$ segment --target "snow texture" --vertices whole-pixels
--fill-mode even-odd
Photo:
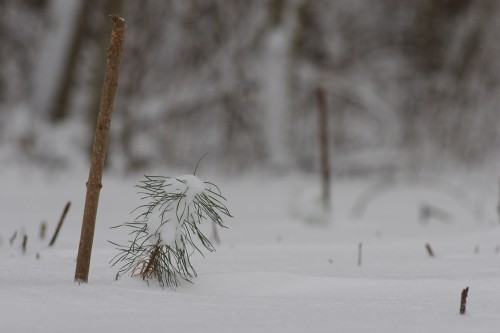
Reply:
[[[223,231],[216,253],[204,259],[196,254],[192,259],[198,273],[192,284],[183,283],[174,291],[153,285],[149,287],[139,278],[115,279],[116,270],[108,266],[114,250],[108,239],[117,237],[115,229],[108,228],[128,219],[128,207],[136,205],[135,178],[123,179],[104,176],[97,220],[89,281],[86,285],[75,284],[73,280],[85,191],[85,174],[48,176],[20,170],[11,170],[0,175],[1,184],[0,255],[2,263],[0,274],[0,332],[93,332],[97,333],[162,331],[199,332],[385,332],[498,332],[500,305],[499,229],[495,213],[497,184],[475,182],[471,176],[456,176],[471,195],[479,192],[484,213],[483,220],[476,220],[467,208],[444,194],[416,186],[396,187],[372,198],[362,215],[353,218],[351,210],[360,197],[374,182],[347,180],[334,183],[332,223],[326,226],[311,226],[291,212],[290,206],[305,207],[295,189],[309,191],[314,180],[296,175],[278,179],[264,175],[232,180],[217,179],[217,183],[223,188],[235,218],[231,228]],[[62,208],[68,199],[73,203],[55,246],[47,249],[48,239],[39,240],[38,229],[42,219],[48,220],[48,236],[53,232]],[[448,223],[430,219],[424,224],[419,221],[419,208],[423,198],[451,215]],[[27,253],[23,255],[19,236],[10,246],[9,239],[14,231],[22,228],[29,237]],[[466,315],[459,315],[460,292],[470,286]],[[200,189],[197,179],[183,178],[193,186],[193,195]],[[427,242],[432,245],[436,257],[430,258],[424,249]],[[358,266],[358,245],[363,244],[363,265]]]

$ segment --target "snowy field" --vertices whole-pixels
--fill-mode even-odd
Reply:
[[[216,176],[200,177],[217,184],[228,199],[228,207],[235,218],[226,221],[229,229],[219,231],[222,242],[215,253],[193,257],[193,264],[199,274],[192,284],[184,283],[174,291],[147,284],[138,278],[123,277],[115,282],[116,268],[109,267],[109,262],[116,252],[108,240],[125,241],[125,235],[111,227],[131,219],[129,213],[140,203],[133,187],[141,178],[132,176],[125,180],[104,175],[88,285],[77,285],[73,281],[83,208],[86,176],[84,172],[74,177],[39,176],[35,173],[5,172],[0,177],[2,188],[0,192],[0,253],[2,265],[0,272],[0,332],[269,332],[500,332],[500,232],[495,211],[496,182],[477,187],[461,185],[467,195],[455,195],[431,185],[419,186],[409,184],[387,188],[371,196],[369,189],[375,181],[342,181],[334,184],[333,213],[327,226],[311,222],[318,218],[318,206],[312,185],[317,179],[290,175],[285,177],[249,176],[242,179],[221,179]],[[55,246],[48,249],[47,244],[67,200],[72,205]],[[466,315],[459,315],[460,292],[470,286]],[[22,253],[20,235],[10,245],[9,240],[15,230],[28,235],[27,254]],[[42,219],[48,222],[48,237],[43,242],[38,239],[38,229]],[[423,207],[431,207],[439,212],[427,218]],[[362,243],[362,262],[358,266],[358,245]],[[435,256],[431,258],[424,247],[431,244]]]

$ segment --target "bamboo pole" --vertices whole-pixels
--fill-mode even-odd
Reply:
[[[75,278],[75,282],[82,283],[87,283],[90,264],[91,255],[99,197],[100,191],[102,187],[102,176],[104,165],[113,105],[118,82],[120,62],[125,38],[126,22],[121,18],[117,16],[111,16],[112,28],[110,43],[107,52],[107,64],[97,123],[93,148],[92,153],[89,177],[86,185],[87,189],[80,241],[77,259]]]

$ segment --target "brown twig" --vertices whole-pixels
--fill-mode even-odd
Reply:
[[[463,289],[461,295],[460,310],[460,314],[465,314],[466,310],[466,300],[468,295],[469,287]]]
[[[27,245],[28,237],[25,233],[23,236],[22,247],[23,254],[25,254],[27,250]]]
[[[67,202],[64,209],[62,213],[59,221],[55,231],[51,240],[49,244],[49,247],[53,246],[58,236],[60,230],[65,219],[67,212],[68,212],[71,205],[71,202]],[[44,238],[44,237],[45,236],[41,237]]]
[[[156,246],[154,251],[153,252],[145,269],[140,271],[142,272],[140,274],[144,281],[145,277],[146,278],[150,271],[154,262],[160,251],[160,247],[158,246]]]
[[[45,239],[47,228],[47,224],[44,220],[40,225],[39,234],[40,239]]]
[[[107,64],[100,104],[93,148],[89,176],[87,183],[87,192],[83,217],[81,235],[77,259],[75,275],[75,281],[79,283],[84,283],[88,282],[88,278],[97,211],[104,165],[114,100],[118,82],[120,62],[124,44],[125,37],[126,23],[123,19],[117,16],[111,16],[112,28],[110,42],[107,53]]]
[[[425,246],[426,249],[430,257],[434,257],[434,253],[430,244],[427,243]]]

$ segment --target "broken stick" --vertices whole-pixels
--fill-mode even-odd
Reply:
[[[469,287],[463,289],[461,295],[460,312],[461,315],[465,314],[466,310],[466,301],[468,294]]]

